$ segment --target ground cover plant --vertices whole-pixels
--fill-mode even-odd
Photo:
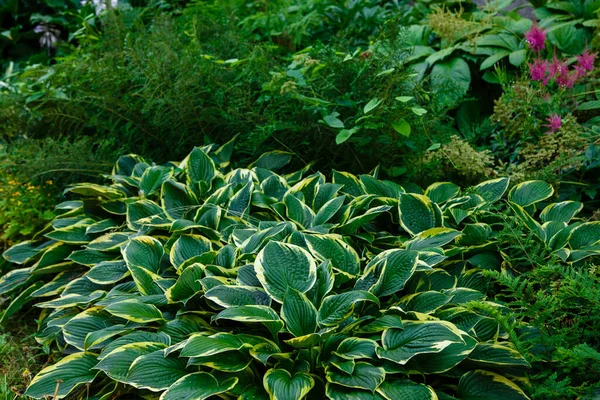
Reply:
[[[464,193],[454,183],[433,184],[424,191],[373,177],[333,171],[331,182],[321,173],[308,174],[308,169],[280,176],[273,171],[283,168],[292,157],[286,152],[266,153],[247,168],[228,168],[232,144],[221,147],[195,148],[183,162],[155,166],[132,154],[119,159],[107,185],[77,184],[66,190],[75,197],[57,206],[60,216],[32,239],[11,248],[3,255],[8,261],[23,265],[0,279],[0,292],[17,294],[1,316],[4,321],[33,299],[42,310],[36,339],[45,347],[58,346],[67,356],[41,371],[32,381],[26,394],[39,399],[52,394],[60,398],[77,391],[97,396],[147,396],[165,399],[220,394],[243,398],[397,398],[403,396],[473,399],[485,392],[491,398],[528,398],[519,386],[527,387],[528,352],[521,355],[509,308],[488,295],[491,287],[487,272],[500,271],[502,256],[510,271],[525,271],[536,267],[501,248],[494,228],[498,207],[505,207],[559,260],[578,262],[598,254],[598,223],[571,221],[581,208],[578,202],[550,203],[539,214],[542,225],[533,216],[537,206],[553,196],[552,186],[537,180],[515,186],[502,201],[509,183],[506,177],[485,182]]]

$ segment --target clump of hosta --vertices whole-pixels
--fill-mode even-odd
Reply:
[[[488,282],[481,269],[499,269],[499,259],[492,226],[484,222],[491,207],[500,202],[509,184],[507,178],[484,182],[465,194],[453,183],[436,183],[423,192],[408,192],[399,185],[368,175],[356,176],[334,170],[331,182],[321,173],[308,174],[308,168],[289,174],[274,173],[287,165],[291,155],[280,152],[267,153],[246,169],[229,169],[231,145],[195,148],[183,162],[156,166],[132,154],[119,159],[107,185],[79,184],[66,189],[73,199],[57,205],[59,216],[30,242],[21,243],[5,252],[4,258],[21,266],[0,279],[0,293],[16,295],[2,315],[3,322],[32,300],[41,311],[37,341],[64,350],[65,358],[41,371],[32,381],[26,395],[36,398],[82,394],[94,398],[204,399],[216,395],[229,399],[477,399],[527,399],[521,388],[528,363],[511,344],[495,316],[506,314],[507,308],[485,296]],[[569,201],[548,206],[541,213],[543,225],[532,219],[537,207],[553,195],[551,186],[537,180],[513,187],[506,203],[566,260],[596,254],[587,237],[596,227],[595,223],[568,225],[581,206]],[[560,232],[570,230],[567,240]]]

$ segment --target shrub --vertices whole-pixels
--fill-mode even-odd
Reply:
[[[508,179],[489,180],[466,194],[450,182],[431,185],[424,194],[412,193],[391,182],[334,171],[330,183],[321,172],[308,175],[308,168],[289,174],[276,174],[291,158],[287,152],[264,153],[249,169],[228,167],[233,144],[195,148],[183,162],[153,165],[134,155],[119,158],[108,185],[76,184],[66,190],[76,198],[57,205],[58,217],[32,240],[10,248],[3,256],[11,262],[24,265],[0,278],[0,294],[19,293],[1,316],[5,320],[34,298],[42,310],[36,339],[46,347],[56,344],[69,355],[41,371],[33,380],[26,394],[38,398],[56,393],[59,399],[74,391],[89,390],[91,394],[130,396],[162,392],[163,399],[220,394],[245,398],[342,398],[372,396],[376,398],[476,396],[484,389],[489,398],[528,398],[512,380],[523,378],[528,363],[508,341],[509,334],[495,318],[507,314],[509,309],[485,295],[489,284],[481,270],[498,268],[491,226],[481,222],[508,187]],[[551,187],[537,181],[516,186],[509,194],[509,205],[531,209],[552,195]],[[564,218],[565,210],[551,207],[550,218]]]

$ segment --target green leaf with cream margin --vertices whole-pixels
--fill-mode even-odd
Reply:
[[[389,360],[402,365],[406,364],[411,358],[419,354],[433,353],[437,353],[454,343],[465,343],[461,337],[461,333],[455,325],[444,321],[418,321],[405,323],[404,328],[400,329],[392,328],[385,331],[382,336],[382,347],[376,349],[378,357]]]
[[[305,293],[312,288],[316,280],[316,265],[314,259],[307,251],[296,245],[270,241],[257,256],[254,264],[257,277],[268,294],[277,302],[282,303],[286,292],[289,287],[297,290],[302,293]]]
[[[303,372],[298,372],[293,375],[286,370],[282,369],[271,369],[264,375],[263,384],[267,392],[272,400],[302,400],[314,386],[315,382],[314,378],[308,374]]]
[[[220,382],[212,375],[206,372],[197,372],[183,377],[177,381],[172,385],[161,395],[160,400],[203,400],[226,392],[234,387],[240,378],[234,377],[228,378]]]
[[[504,377],[495,373],[483,370],[474,370],[466,373],[462,376],[459,382],[457,396],[462,400],[486,400],[491,399],[514,400],[528,400],[529,398],[516,384]]]
[[[508,200],[524,208],[536,203],[547,199],[553,195],[554,190],[552,186],[546,182],[537,180],[538,181],[528,181],[520,183],[511,189],[508,195]]]
[[[57,363],[45,368],[37,374],[31,382],[25,394],[26,395],[37,399],[53,397],[56,392],[56,399],[60,399],[64,398],[73,390],[79,386],[86,384],[91,383],[100,371],[91,370],[97,363],[96,357],[90,353],[76,353],[65,357]]]

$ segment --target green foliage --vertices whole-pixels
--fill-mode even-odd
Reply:
[[[596,267],[573,267],[550,263],[552,264],[540,264],[529,272],[517,277],[506,274],[497,275],[498,280],[503,288],[502,295],[518,313],[518,319],[536,327],[520,330],[520,340],[531,355],[533,370],[530,374],[534,391],[531,398],[547,399],[586,398],[598,390],[600,383],[597,378],[600,355],[600,345],[598,331],[600,321],[598,317],[599,283]]]
[[[155,166],[134,155],[121,157],[114,168],[109,185],[77,184],[66,190],[75,197],[57,206],[58,217],[31,241],[18,244],[3,254],[8,261],[23,265],[0,278],[0,293],[18,294],[2,314],[4,321],[32,299],[43,310],[36,339],[43,345],[63,347],[70,355],[41,371],[30,384],[28,395],[39,398],[54,392],[59,379],[58,397],[89,388],[91,394],[133,396],[143,390],[162,392],[164,399],[225,393],[243,398],[344,398],[369,395],[384,399],[397,398],[402,393],[419,393],[427,398],[457,394],[463,398],[477,398],[483,389],[494,398],[528,398],[512,380],[523,375],[528,364],[507,340],[508,332],[489,314],[504,315],[509,309],[485,296],[489,286],[482,269],[498,269],[492,227],[482,221],[507,190],[508,179],[499,179],[478,185],[470,194],[449,183],[432,184],[423,194],[409,193],[399,185],[367,176],[334,171],[330,183],[320,172],[308,176],[307,169],[289,174],[275,174],[291,160],[287,153],[266,153],[249,169],[228,167],[232,143],[220,147],[195,148],[182,162]],[[537,181],[514,187],[507,196],[512,207],[534,207],[547,199],[553,188]],[[573,212],[567,207],[540,217],[567,220]],[[590,241],[587,231],[581,233],[577,244],[584,247]],[[470,301],[480,305],[485,311],[465,307]]]

